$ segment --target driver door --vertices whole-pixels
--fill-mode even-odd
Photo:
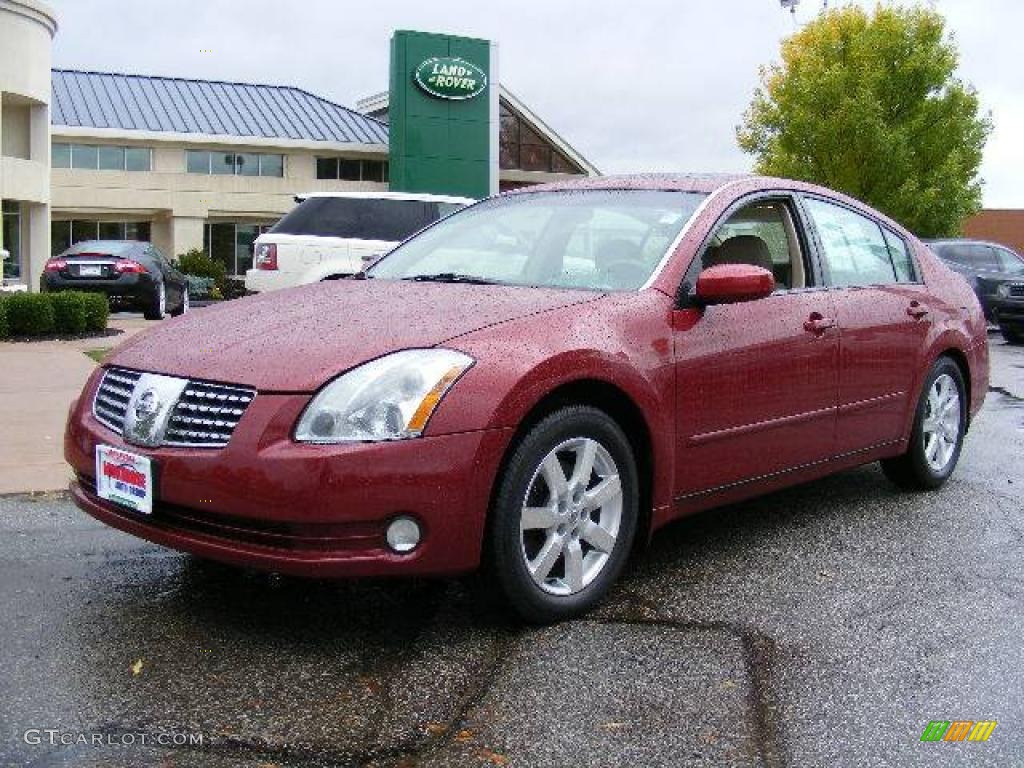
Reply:
[[[686,279],[693,286],[702,267],[725,263],[747,263],[772,269],[778,289],[766,299],[676,310],[673,320],[676,364],[676,412],[677,458],[675,484],[677,500],[827,459],[834,454],[839,364],[839,334],[834,324],[835,308],[811,255],[797,202],[789,194],[776,194],[746,199],[728,212],[697,258]],[[730,247],[725,241],[742,237],[745,248]]]

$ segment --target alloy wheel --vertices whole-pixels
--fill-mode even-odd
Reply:
[[[928,393],[924,418],[922,424],[925,461],[934,472],[942,472],[952,459],[959,441],[961,426],[961,402],[958,387],[950,375],[944,373],[935,379]]]
[[[608,450],[596,440],[582,437],[568,440],[551,449],[536,469],[527,489],[521,512],[521,532],[522,554],[528,571],[535,584],[549,594],[560,596],[573,595],[585,589],[604,569],[616,545],[623,514],[623,492],[618,467]]]

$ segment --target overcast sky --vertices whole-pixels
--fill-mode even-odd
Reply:
[[[774,0],[492,0],[474,3],[440,0],[132,0],[48,0],[58,13],[60,27],[53,47],[56,67],[293,85],[354,108],[356,99],[387,88],[389,38],[396,27],[491,38],[500,44],[500,80],[603,172],[666,171],[746,171],[752,163],[736,146],[734,131],[757,83],[757,66],[777,60],[780,40],[821,9],[821,0],[803,0],[795,19]],[[935,0],[932,4],[945,14],[962,52],[961,76],[976,86],[995,123],[982,171],[987,207],[1024,207],[1024,78],[1022,74],[1020,32],[1024,27],[1024,4],[1017,0]]]

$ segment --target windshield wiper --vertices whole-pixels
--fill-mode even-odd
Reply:
[[[412,275],[401,279],[408,281],[448,283],[460,283],[482,285],[494,285],[499,284],[497,281],[477,276],[467,274],[451,272],[442,272],[441,273]]]

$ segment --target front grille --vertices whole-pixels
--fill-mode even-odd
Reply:
[[[178,401],[172,414],[165,436],[164,444],[179,446],[197,446],[220,447],[226,445],[243,414],[256,393],[250,389],[190,380]]]
[[[1017,297],[1024,297],[1024,283],[1020,284],[1010,284],[1009,290],[1010,296]]]
[[[215,448],[227,445],[242,416],[255,396],[255,390],[239,387],[194,380],[189,380],[173,409],[162,444],[169,446],[206,447]],[[111,367],[105,373],[93,401],[93,413],[97,420],[119,434],[123,433],[127,409],[135,387],[142,375],[139,371]]]
[[[104,375],[93,403],[93,412],[98,421],[119,434],[123,432],[125,418],[127,407],[135,386],[141,376],[140,372],[124,369],[108,369]]]

